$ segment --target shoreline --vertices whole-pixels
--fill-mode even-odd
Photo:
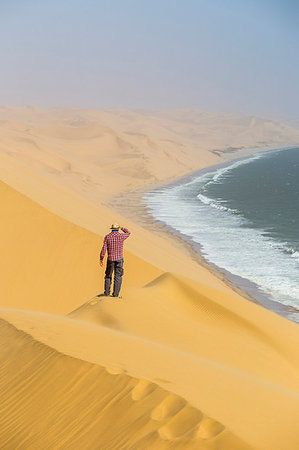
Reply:
[[[247,159],[260,153],[271,151],[279,150],[283,151],[289,149],[298,147],[299,145],[268,145],[270,146],[258,147],[242,148],[238,150],[225,150],[221,153],[226,157],[219,164],[215,164],[198,169],[181,176],[144,186],[136,190],[128,191],[123,194],[111,197],[105,201],[106,206],[128,218],[134,217],[134,222],[170,241],[177,247],[199,264],[207,269],[215,276],[219,279],[229,288],[244,298],[269,310],[293,322],[297,323],[293,316],[299,313],[298,309],[283,304],[273,300],[269,297],[254,283],[246,279],[231,273],[225,269],[220,268],[216,265],[207,260],[203,254],[201,245],[195,243],[187,236],[174,229],[162,221],[154,217],[149,211],[144,197],[155,190],[186,183],[206,173],[211,172],[230,165],[235,162]]]

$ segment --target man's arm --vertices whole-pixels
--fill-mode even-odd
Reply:
[[[102,267],[103,264],[103,260],[105,256],[107,248],[107,240],[105,236],[104,240],[100,255],[100,263]]]
[[[127,239],[130,235],[131,234],[129,230],[124,227],[121,227],[121,229],[123,233],[121,236],[122,236],[123,240]]]

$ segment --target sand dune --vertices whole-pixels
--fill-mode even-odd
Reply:
[[[165,449],[170,447],[195,449],[199,448],[208,449],[239,447],[248,448],[222,425],[189,404],[182,398],[160,387],[156,383],[134,378],[117,368],[88,363],[60,353],[45,345],[39,343],[26,334],[17,330],[5,321],[1,320],[0,328],[1,338],[1,355],[5,360],[5,367],[0,366],[2,399],[0,409],[2,419],[0,425],[1,448],[103,448],[107,449],[124,448],[150,448]]]
[[[36,341],[49,345],[61,353],[105,367],[113,374],[127,374],[142,381],[137,389],[149,395],[158,386],[184,399],[193,407],[218,424],[212,425],[219,431],[224,429],[239,439],[238,445],[220,433],[216,440],[212,435],[210,442],[198,442],[204,448],[219,448],[265,448],[280,449],[287,441],[290,449],[298,447],[298,437],[295,431],[298,418],[298,361],[293,360],[298,332],[294,324],[289,334],[288,325],[283,319],[273,317],[272,324],[281,327],[280,345],[272,339],[275,333],[271,335],[270,328],[264,335],[251,324],[252,331],[248,333],[249,324],[244,327],[235,318],[235,326],[230,338],[221,325],[223,317],[219,314],[217,327],[209,331],[205,316],[214,315],[207,309],[201,320],[195,315],[192,321],[186,314],[185,308],[181,308],[175,321],[175,308],[163,309],[158,320],[145,322],[145,331],[134,325],[146,315],[146,310],[138,314],[132,304],[128,293],[121,309],[123,314],[117,314],[120,306],[119,300],[90,303],[82,308],[97,325],[85,323],[83,314],[71,314],[72,319],[32,312],[1,309],[0,317],[22,330],[32,335]],[[183,425],[198,436],[205,430],[205,420],[201,425],[201,417],[196,413],[196,424],[190,416],[181,423],[180,416],[173,421],[172,436],[178,436]],[[90,409],[82,387],[80,397],[88,415]],[[134,437],[142,435],[142,430],[135,423]],[[160,401],[153,400],[151,414],[155,408],[159,409]],[[55,410],[66,421],[64,410],[60,413],[60,407]],[[147,304],[149,316],[155,318],[151,307]],[[35,360],[37,354],[33,351],[29,358]],[[138,414],[150,414],[141,408]],[[172,437],[162,433],[161,438]],[[143,444],[150,446],[150,439]],[[179,326],[179,334],[173,330]],[[55,383],[47,392],[55,389]],[[165,442],[165,448],[172,444]],[[189,443],[184,441],[187,449]],[[173,335],[173,343],[169,334]],[[288,340],[290,333],[291,345]]]
[[[208,270],[171,242],[137,225],[134,217],[126,219],[102,204],[110,196],[222,160],[210,149],[257,144],[263,138],[269,143],[299,142],[297,131],[272,121],[189,111],[144,112],[59,110],[47,111],[6,107],[0,109],[0,193],[2,202],[0,244],[1,253],[0,350],[0,436],[1,448],[103,448],[148,449],[188,448],[219,449],[296,449],[299,445],[297,429],[299,404],[298,349],[299,330],[296,325],[246,300]],[[123,300],[95,298],[102,290],[103,272],[98,263],[99,250],[110,223],[116,220],[128,227],[133,235],[126,243]]]
[[[1,107],[0,112],[0,148],[4,166],[15,163],[15,170],[29,169],[42,175],[53,182],[61,184],[82,193],[93,201],[100,201],[114,194],[185,174],[191,171],[220,162],[221,152],[230,149],[299,143],[299,131],[285,124],[262,118],[223,114],[190,110],[166,111],[139,111],[111,110],[105,111],[65,109],[41,110],[33,108],[15,108]],[[22,192],[29,194],[32,198],[33,192],[25,191],[23,186]],[[3,173],[1,179],[19,187],[3,178]]]

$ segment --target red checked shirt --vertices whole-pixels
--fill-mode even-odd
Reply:
[[[104,239],[103,246],[100,255],[100,261],[102,262],[104,258],[106,251],[108,251],[108,260],[113,261],[117,261],[123,259],[123,248],[124,240],[128,238],[131,234],[129,230],[123,227],[121,229],[123,233],[113,231],[106,235]]]

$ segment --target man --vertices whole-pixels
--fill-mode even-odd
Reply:
[[[112,275],[114,271],[114,281],[113,292],[112,296],[115,297],[122,298],[119,294],[122,282],[123,270],[123,248],[124,240],[130,236],[130,232],[125,228],[121,227],[117,224],[112,224],[110,229],[112,230],[109,234],[105,236],[103,244],[100,255],[100,265],[103,266],[103,260],[105,256],[106,250],[108,251],[108,256],[105,274],[105,287],[104,296],[109,296],[111,287]],[[123,233],[119,232],[120,227]]]

